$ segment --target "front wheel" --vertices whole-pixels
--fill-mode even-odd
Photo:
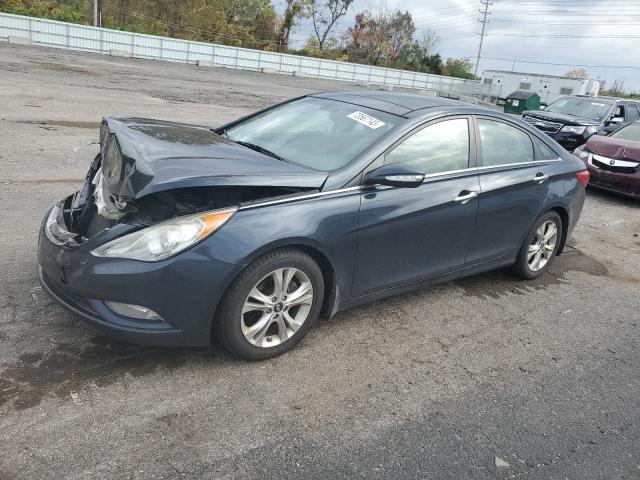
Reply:
[[[277,356],[294,347],[308,332],[319,316],[324,294],[324,283],[322,273],[316,262],[308,254],[296,249],[282,249],[267,254],[259,258],[246,267],[234,281],[227,292],[222,302],[215,325],[215,332],[223,345],[234,354],[249,360],[261,360]]]
[[[550,211],[540,218],[526,239],[521,248],[514,266],[514,271],[516,275],[526,279],[532,279],[536,278],[546,271],[547,271],[555,256],[559,247],[562,233],[562,221],[557,213]]]

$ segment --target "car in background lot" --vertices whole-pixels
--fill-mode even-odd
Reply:
[[[590,186],[609,191],[633,198],[640,199],[640,122],[635,122],[619,129],[605,136],[601,135],[596,135],[590,138],[585,145],[577,148],[574,153],[584,161],[591,175]]]
[[[606,133],[616,130],[626,124],[640,120],[640,102],[629,100],[602,97],[580,96],[568,96],[560,99],[539,111],[526,111],[522,113],[523,119],[550,136],[568,150],[572,151],[579,146],[584,144],[595,133],[602,131]]]
[[[584,202],[588,173],[583,163],[519,118],[434,97],[370,91],[319,93],[288,101],[215,129],[148,119],[103,119],[100,137],[101,151],[92,162],[82,189],[54,205],[44,217],[39,238],[39,274],[42,285],[54,299],[90,323],[119,338],[133,342],[172,345],[207,345],[216,337],[233,353],[248,359],[265,359],[285,352],[303,338],[317,318],[373,300],[430,284],[507,266],[522,278],[536,278],[547,270],[576,225]]]

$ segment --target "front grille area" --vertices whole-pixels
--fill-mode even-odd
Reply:
[[[613,159],[593,154],[591,161],[593,165],[600,169],[617,173],[633,174],[640,171],[640,163],[617,159]]]
[[[560,131],[560,130],[564,125],[560,123],[548,121],[529,116],[524,116],[524,120],[531,124],[540,130],[546,133],[554,134]]]

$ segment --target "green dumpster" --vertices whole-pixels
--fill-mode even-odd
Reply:
[[[506,97],[506,100],[504,106],[504,113],[519,114],[527,110],[538,110],[540,106],[540,98],[537,93],[523,90],[517,90]]]

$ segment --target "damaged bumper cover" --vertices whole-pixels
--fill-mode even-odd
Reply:
[[[136,228],[131,225],[120,224],[80,243],[74,238],[75,234],[66,230],[62,213],[65,203],[72,201],[71,196],[52,208],[41,225],[38,248],[38,274],[43,288],[60,304],[92,325],[114,337],[133,343],[178,346],[209,346],[212,315],[228,281],[243,267],[224,262],[194,251],[183,252],[180,256],[153,263],[132,260],[95,257],[89,253],[96,246]],[[115,302],[143,306],[157,313],[160,318],[149,320],[136,319],[119,315],[110,309],[105,302]]]

